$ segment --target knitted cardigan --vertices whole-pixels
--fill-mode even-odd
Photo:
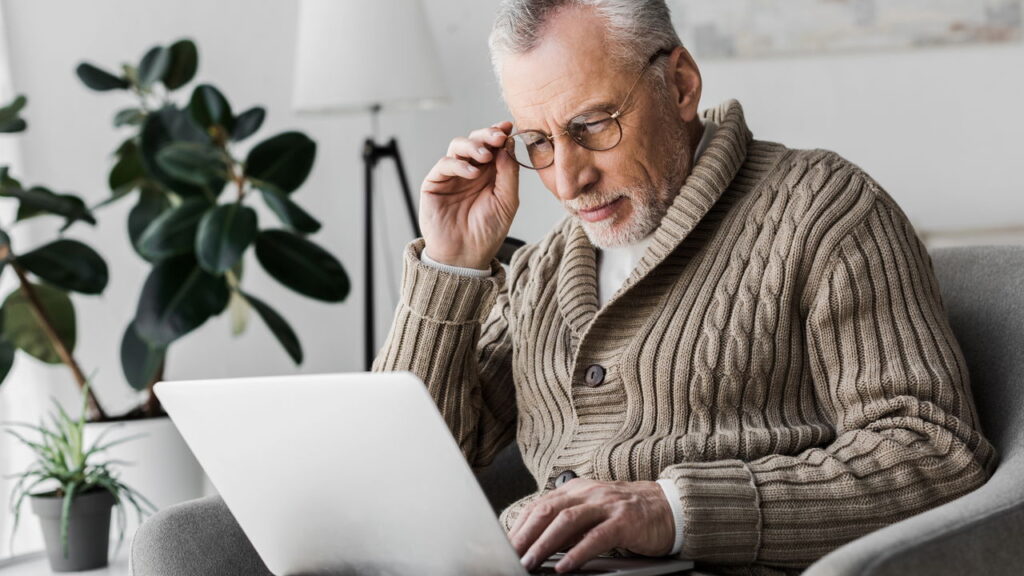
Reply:
[[[753,140],[739,103],[731,101],[703,113],[720,127],[660,224],[641,262],[619,291],[601,308],[597,296],[596,251],[577,222],[566,218],[542,242],[517,250],[507,275],[495,261],[491,278],[461,277],[421,264],[422,239],[406,248],[401,298],[391,332],[374,365],[377,370],[410,370],[422,378],[471,467],[481,468],[514,439],[539,491],[509,506],[500,518],[507,531],[525,504],[553,487],[553,479],[567,469],[583,478],[632,481],[671,478],[680,491],[685,521],[682,557],[713,564],[754,564],[796,569],[861,535],[963,495],[987,481],[997,456],[980,431],[964,360],[948,323],[929,257],[900,208],[866,173],[830,151],[795,151],[775,143]],[[604,368],[603,382],[585,375],[593,364]]]

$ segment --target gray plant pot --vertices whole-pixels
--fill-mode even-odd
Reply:
[[[115,502],[114,498],[108,491],[100,489],[76,496],[73,500],[69,514],[67,539],[68,543],[68,553],[66,557],[63,552],[60,529],[63,499],[52,494],[40,495],[33,495],[31,499],[33,511],[39,516],[49,560],[52,570],[56,572],[70,572],[102,568],[108,564],[108,555],[111,509]]]

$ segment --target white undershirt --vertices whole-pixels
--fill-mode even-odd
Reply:
[[[597,253],[598,297],[602,308],[624,284],[643,257],[653,238],[653,232],[636,243],[626,246],[601,249]],[[669,555],[677,555],[682,548],[684,519],[679,490],[673,481],[661,478],[658,482],[672,510],[675,521],[675,538],[674,545]],[[468,276],[481,277],[490,276],[491,270],[459,267],[442,264],[430,258],[425,248],[421,255],[421,261],[426,265],[451,273]],[[694,154],[694,166],[707,148],[718,127],[713,121],[701,119],[704,131]]]

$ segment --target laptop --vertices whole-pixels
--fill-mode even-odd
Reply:
[[[358,373],[159,382],[154,391],[266,566],[277,576],[333,575],[390,576],[476,575],[519,576],[528,575],[423,383],[411,373]],[[574,574],[606,574],[642,576],[680,573],[693,567],[691,562],[678,560],[601,558],[581,566]],[[532,573],[553,575],[556,556]]]

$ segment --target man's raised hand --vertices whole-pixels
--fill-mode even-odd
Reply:
[[[446,156],[437,162],[421,185],[419,221],[429,256],[434,260],[447,265],[481,269],[486,269],[497,253],[507,235],[519,205],[518,188],[518,164],[502,151],[513,124],[506,121],[452,140]]]

